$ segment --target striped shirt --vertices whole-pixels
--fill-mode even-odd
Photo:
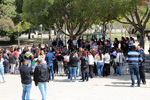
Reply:
[[[130,64],[138,64],[140,64],[138,63],[142,61],[142,59],[139,52],[135,51],[132,51],[128,52],[128,54],[126,60],[130,66]]]

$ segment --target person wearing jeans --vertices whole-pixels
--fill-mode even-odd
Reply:
[[[46,100],[47,96],[47,82],[38,82],[38,87],[42,95],[42,100]]]
[[[39,57],[37,61],[38,64],[36,68],[35,67],[34,76],[35,85],[38,86],[38,87],[40,91],[42,96],[42,100],[46,100],[47,96],[47,81],[48,83],[50,78],[48,77],[50,77],[48,68],[46,64],[44,63],[42,63],[42,58]]]
[[[51,73],[50,74],[50,80],[54,80],[54,74],[53,65],[48,67],[50,68],[49,69]],[[52,78],[51,79],[51,77],[52,77]]]
[[[77,58],[75,53],[72,53],[69,59],[70,61],[69,74],[71,75],[69,76],[71,83],[72,81],[72,77],[74,73],[74,78],[76,82],[76,74],[78,61],[78,58]]]
[[[55,60],[55,57],[53,53],[51,52],[53,51],[46,50],[47,54],[46,55],[45,60],[49,69],[51,73],[50,72],[50,81],[51,79],[51,75],[52,73],[52,80],[54,80],[54,75],[53,64],[53,60]]]
[[[76,82],[76,75],[77,67],[71,67],[69,68],[70,76],[70,81],[72,81],[72,77],[74,74],[74,79]]]
[[[4,59],[2,57],[3,55],[1,51],[0,52],[0,72],[2,76],[3,80],[3,82],[5,82],[4,69],[4,64],[3,66]],[[1,79],[0,81],[1,83]]]
[[[103,58],[104,60],[104,56],[100,50],[96,55],[95,58],[97,62],[97,73],[99,77],[100,75],[100,71],[101,73],[101,77],[103,77],[103,72],[104,62]]]
[[[22,84],[23,90],[22,96],[22,100],[26,100],[30,100],[30,93],[32,85],[33,84]],[[27,94],[28,95],[26,95],[26,94]],[[26,99],[25,98],[26,96]]]
[[[23,65],[24,66],[20,66],[20,67],[19,71],[20,69],[21,79],[23,89],[22,96],[22,100],[26,100],[30,100],[30,93],[32,85],[32,81],[31,76],[33,73],[30,67],[28,67],[29,61],[28,60],[24,60]],[[25,98],[26,96],[26,99]]]
[[[131,77],[132,82],[132,86],[134,86],[135,82],[134,79],[134,75],[136,75],[138,81],[136,82],[138,82],[138,86],[140,86],[140,78],[139,69],[139,65],[137,64],[132,64],[134,65],[130,64],[129,66]]]
[[[117,66],[116,72],[115,75],[116,77],[119,71],[119,73],[120,77],[121,75],[121,65],[122,67],[124,60],[125,62],[125,58],[122,50],[121,49],[117,50],[119,51],[116,58]]]
[[[2,62],[1,64],[2,60],[1,58],[0,67],[0,72],[2,76],[3,80],[3,82],[5,82],[4,69]],[[0,81],[1,83],[1,79]]]
[[[121,75],[121,65],[122,64],[118,63],[115,75],[116,77],[119,72],[120,77]]]
[[[100,71],[101,73],[101,77],[103,77],[103,72],[104,62],[97,62],[97,73],[99,77],[100,75]]]
[[[138,84],[137,86],[140,87],[140,81],[139,66],[139,62],[142,62],[143,60],[139,52],[136,51],[136,47],[135,46],[131,46],[131,51],[129,51],[127,56],[126,61],[128,62],[130,71],[132,84],[131,87],[134,87],[135,83],[134,79],[134,75],[136,75],[137,76]]]

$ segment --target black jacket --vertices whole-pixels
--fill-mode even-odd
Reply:
[[[70,60],[69,64],[70,62],[70,67],[77,67],[78,65],[78,58],[76,57],[70,57]]]
[[[32,81],[31,76],[33,73],[30,67],[29,67],[25,65],[24,65],[20,67],[20,71],[21,79],[22,84],[30,84]]]
[[[49,82],[49,76],[50,78],[49,71],[49,70],[46,64],[42,63],[38,65],[35,69],[34,74],[34,79],[36,87],[38,83],[39,82]]]

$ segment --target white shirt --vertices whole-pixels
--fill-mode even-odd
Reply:
[[[89,65],[94,65],[94,57],[92,55],[88,55],[89,61]]]
[[[69,60],[69,56],[67,55],[65,56],[64,57],[64,61],[68,62]]]
[[[109,64],[110,64],[110,57],[109,53],[106,53],[104,56],[104,63]]]
[[[102,60],[100,60],[100,58],[99,54],[96,54],[95,57],[96,61],[99,62],[104,62],[103,59],[104,59],[104,55],[102,53]]]
[[[77,44],[77,40],[73,40],[73,45],[76,46]]]

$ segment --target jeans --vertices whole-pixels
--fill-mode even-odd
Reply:
[[[50,74],[50,81],[51,79],[51,73],[52,75],[52,81],[54,78],[54,74],[53,65],[51,66],[49,66]]]
[[[101,76],[103,76],[103,71],[104,63],[102,62],[97,62],[97,72],[98,76],[100,76],[100,72],[101,72]]]
[[[30,100],[30,94],[32,83],[30,84],[22,84],[23,90],[22,96],[22,100],[29,100]],[[25,95],[26,97],[26,99],[25,99]],[[26,95],[26,94],[27,94],[28,95]]]
[[[47,82],[38,82],[38,87],[40,91],[42,96],[42,100],[46,100],[47,94]]]
[[[0,72],[2,76],[3,80],[4,83],[5,81],[4,72],[4,68],[3,66],[2,68],[0,64]],[[1,81],[1,80],[0,79],[0,81]]]
[[[140,85],[140,78],[139,69],[139,65],[137,64],[131,64],[133,65],[129,65],[130,72],[131,76],[132,85],[136,84],[135,83],[134,78],[135,73],[138,81],[138,85]]]
[[[119,67],[118,65],[116,71],[115,75],[116,77],[119,71],[119,73],[120,77],[121,75],[121,63],[119,63]]]
[[[84,83],[85,79],[87,80],[85,81],[88,81],[89,75],[89,73],[87,72],[83,72],[82,75],[82,79]]]
[[[72,77],[74,74],[74,78],[76,82],[76,75],[77,67],[71,67],[69,68],[70,76],[70,81],[72,81]]]

